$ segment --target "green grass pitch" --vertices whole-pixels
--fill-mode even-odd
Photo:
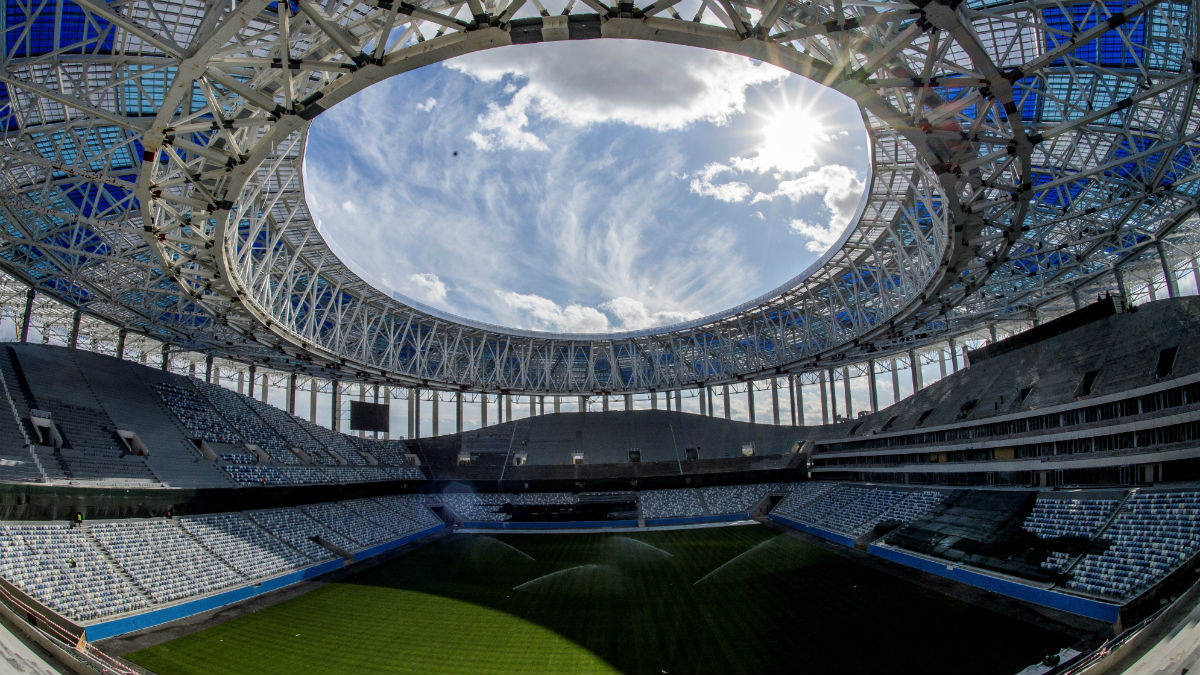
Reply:
[[[978,608],[895,578],[761,525],[621,534],[457,534],[358,574],[267,609],[125,656],[162,675],[205,673],[302,675],[356,673],[786,673],[1013,673],[1067,644],[1067,637]]]

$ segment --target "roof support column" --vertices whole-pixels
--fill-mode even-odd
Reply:
[[[876,363],[874,359],[868,359],[868,385],[870,409],[872,413],[878,412],[878,395],[876,377]]]
[[[1200,294],[1200,264],[1198,264],[1197,259],[1193,258],[1190,262],[1194,286],[1195,286],[1197,294]]]
[[[118,338],[117,342],[116,355],[118,359],[124,359],[125,348],[127,337],[127,331],[124,327],[118,330]],[[28,327],[28,315],[26,317],[22,334],[20,341],[24,342]],[[240,390],[240,384],[239,387],[239,394]]]
[[[391,393],[392,392],[391,387],[383,387],[383,398],[384,402],[388,407],[389,419],[388,430],[383,431],[383,440],[390,440],[390,406],[392,398]]]
[[[1125,282],[1123,273],[1119,267],[1115,267],[1113,273],[1116,280],[1122,311],[1132,305]]]
[[[164,343],[161,348],[161,370],[166,371],[168,370],[170,357],[168,344]]]
[[[319,387],[316,378],[310,378],[309,383],[309,414],[308,418],[311,423],[317,424],[318,391]]]
[[[821,402],[822,424],[829,424],[829,403],[827,394],[826,371],[819,371],[819,379]],[[829,374],[833,373],[830,369]],[[831,381],[828,385],[832,386]]]
[[[780,423],[780,409],[778,385],[778,381],[777,377],[772,377],[771,382],[773,422],[777,427]]]
[[[891,379],[893,398],[892,404],[894,404],[900,400],[900,381],[898,369],[898,363],[897,359],[893,357],[891,360]]]
[[[796,385],[796,374],[789,374],[788,378],[789,384],[789,403],[791,410],[791,426],[797,426],[802,423],[802,418],[803,412],[801,403],[799,398],[800,392]],[[799,410],[800,422],[798,422],[798,408]]]
[[[287,385],[287,390],[286,411],[294,416],[296,408],[296,383],[297,377],[295,373],[291,373],[288,378]]]
[[[651,408],[653,410],[658,410],[658,392],[650,392],[650,396]]]
[[[1167,255],[1165,248],[1161,240],[1156,243],[1156,246],[1165,280],[1168,298],[1175,298],[1179,296],[1178,282]]]
[[[247,372],[244,370],[239,370],[237,374],[237,390],[239,395],[246,395],[245,381]],[[250,388],[249,390],[251,393],[250,397],[253,398],[252,394],[253,386],[253,365],[250,368],[251,373],[250,384]]]
[[[358,390],[358,401],[363,404],[366,400],[366,386],[360,382],[357,384]],[[363,430],[357,430],[351,429],[350,431],[352,436],[356,433],[359,438],[365,438],[367,433]]]
[[[505,410],[505,421],[510,423],[513,419],[513,394],[504,394]]]
[[[501,424],[505,422],[504,409],[504,394],[498,392],[496,400],[496,424]],[[511,413],[508,418],[511,419]]]
[[[708,398],[707,393],[708,389],[705,385],[697,389],[701,416],[708,416]]]
[[[956,372],[960,369],[957,352],[957,346],[954,338],[950,338],[948,341],[951,362],[952,368],[952,372]]]
[[[731,419],[730,404],[730,397],[729,384],[724,384],[723,389],[724,417],[727,420]]]
[[[994,343],[998,342],[998,333],[997,328],[995,324],[990,324],[989,329],[990,343]]]
[[[714,417],[713,392],[711,387],[706,386],[706,396],[708,403],[708,417]]]
[[[624,394],[624,407],[626,411],[632,410],[632,394]]]
[[[260,389],[261,387],[261,401],[265,403],[269,402],[269,379],[268,372],[265,371],[262,373]]]
[[[421,391],[416,387],[411,390],[413,397],[413,430],[414,438],[420,438],[422,433],[421,430]]]
[[[577,397],[578,399],[577,406],[578,404],[578,412],[583,413],[587,411],[587,397],[581,395]]]
[[[77,309],[73,312],[72,319],[72,323],[68,339],[68,345],[69,349],[77,349],[78,343],[79,331],[81,320],[81,310]]]
[[[408,391],[407,404],[407,438],[416,438],[415,432],[416,402],[416,390],[410,387]]]
[[[853,418],[853,409],[850,385],[850,374],[849,367],[845,366],[842,371],[843,379],[843,387],[846,415],[846,419],[848,420]]]
[[[754,397],[754,383],[752,380],[747,382],[747,400],[749,413],[749,421],[754,424],[756,420],[756,415]]]
[[[487,413],[488,405],[487,393],[480,393],[480,428],[486,428],[488,425],[488,417]]]
[[[31,321],[34,301],[36,297],[36,290],[30,287],[26,292],[26,300],[19,332],[18,340],[21,344],[27,342],[29,329]],[[123,345],[124,341],[121,339],[120,344],[122,348],[118,351],[123,353]],[[125,333],[124,329],[121,329],[119,335],[123,338]]]
[[[555,395],[553,398],[553,412],[557,414],[561,412],[561,396]]]
[[[432,436],[439,436],[440,391],[432,390],[432,415],[431,428]]]
[[[939,363],[940,379],[944,379],[947,375],[946,355],[945,348],[939,346],[939,354],[938,352]]]
[[[456,433],[462,433],[464,428],[464,404],[463,393],[460,391],[455,393],[455,414],[456,424],[455,429]]]
[[[205,358],[205,382],[211,384],[213,383],[214,363],[214,357],[209,353]]]
[[[909,350],[910,370],[914,394],[923,388],[923,380],[919,355],[916,350]]]
[[[546,415],[545,406],[545,395],[539,395],[538,398],[539,411],[538,415]]]
[[[674,394],[675,400],[675,409],[677,412],[681,412],[682,404],[681,406],[682,398],[682,394],[681,390],[676,390]]]
[[[602,394],[602,412],[609,412],[609,398],[608,394]]]
[[[342,394],[341,384],[340,380],[335,379],[331,381],[331,429],[340,432],[341,428],[341,416]],[[313,404],[315,409],[315,400]]]

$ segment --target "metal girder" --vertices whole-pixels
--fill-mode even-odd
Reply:
[[[731,0],[626,6],[567,2],[422,2],[226,3],[64,0],[5,17],[4,93],[0,103],[0,175],[5,188],[0,267],[64,302],[184,347],[316,374],[458,390],[576,394],[657,391],[742,381],[907,350],[1107,286],[1115,267],[1140,265],[1142,253],[1163,241],[1193,257],[1200,239],[1195,211],[1200,184],[1200,115],[1196,110],[1200,21],[1194,1],[1146,0],[1117,11],[1105,2],[814,2]],[[693,323],[619,334],[563,335],[506,329],[417,308],[371,287],[336,259],[318,233],[304,201],[300,175],[307,124],[322,111],[379,80],[464,53],[524,42],[598,37],[654,40],[749,55],[837,89],[860,103],[872,146],[873,169],[860,217],[813,270],[779,291]],[[44,37],[69,12],[97,30]]]

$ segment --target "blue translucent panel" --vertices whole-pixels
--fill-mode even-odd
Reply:
[[[1133,95],[1137,90],[1137,83],[1131,79],[1122,78],[1109,74],[1076,71],[1075,73],[1051,73],[1046,75],[1046,92],[1055,98],[1048,96],[1042,111],[1042,121],[1054,121],[1075,120],[1093,111],[1107,108]],[[1096,120],[1095,123],[1122,126],[1124,119],[1125,111],[1116,111]]]
[[[1197,156],[1200,150],[1183,144],[1175,151],[1168,168],[1163,177],[1162,182],[1163,186],[1172,186],[1178,181],[1186,178],[1195,172]]]
[[[1044,97],[1042,92],[1045,86],[1041,79],[1036,77],[1027,77],[1019,79],[1013,83],[1014,91],[1013,90],[1014,102],[1017,107],[1022,121],[1027,125],[1031,125],[1041,120]],[[1007,120],[1008,114],[1002,111],[1002,117]]]
[[[1150,154],[1138,161],[1132,161],[1120,164],[1106,171],[1105,175],[1126,180],[1137,180],[1147,185],[1152,179],[1162,159],[1163,152],[1159,151]],[[1150,137],[1134,135],[1135,136],[1122,136],[1113,146],[1109,159],[1114,160],[1140,153],[1150,149],[1157,143],[1156,139]]]
[[[1079,61],[1110,67],[1136,67],[1143,54],[1146,36],[1144,19],[1139,18],[1105,32],[1097,38],[1081,44],[1069,53],[1072,58]],[[1043,17],[1049,30],[1045,32],[1047,49],[1055,49],[1061,45],[1071,43],[1072,34],[1084,32],[1106,22],[1110,16],[1138,3],[1136,2],[1106,2],[1102,3],[1079,3],[1068,5],[1064,9],[1056,6],[1043,9]],[[1058,58],[1051,63],[1054,65],[1065,65],[1066,59]]]
[[[90,293],[83,287],[69,280],[60,277],[50,280],[46,285],[52,288],[58,295],[67,297],[78,303],[82,303],[88,301],[90,297]]]
[[[1181,72],[1186,62],[1185,47],[1192,34],[1192,18],[1189,4],[1184,2],[1161,2],[1147,12],[1148,35],[1146,43],[1145,64],[1149,69]]]
[[[946,102],[954,101],[974,93],[975,89],[966,88],[934,87],[933,90]],[[964,108],[957,114],[965,117],[971,120],[977,119],[977,107],[975,103]]]
[[[127,144],[122,144],[125,139],[123,131],[115,126],[104,126],[79,130],[57,131],[48,134],[39,132],[30,134],[36,149],[47,160],[71,166],[77,166],[96,171],[105,171],[111,160],[111,168],[116,169],[131,168],[134,164],[134,157]],[[112,149],[110,160],[104,157],[105,151]]]
[[[111,215],[115,211],[137,210],[137,199],[130,199],[133,189],[127,189],[117,186],[87,182],[80,182],[72,184],[67,184],[62,187],[64,193],[76,207],[83,217],[103,216]]]
[[[1085,191],[1090,182],[1087,178],[1073,180],[1045,189],[1039,189],[1039,187],[1057,179],[1058,173],[1035,168],[1032,174],[1032,183],[1034,191],[1034,198],[1044,204],[1059,208],[1065,208],[1071,205],[1079,195]]]
[[[125,82],[121,85],[122,105],[126,115],[136,116],[141,115],[153,115],[157,113],[177,73],[177,68],[173,66],[165,67],[142,65],[131,65],[126,67],[124,75]],[[198,84],[194,83],[190,103],[190,111],[198,110],[208,104]]]
[[[5,0],[3,21],[5,29],[2,37],[4,54],[11,58],[31,57],[61,50],[66,54],[112,53],[115,29],[105,19],[95,16],[88,16],[80,6],[70,1],[64,1],[61,5],[61,17],[56,17],[58,3],[50,2]],[[58,27],[57,34],[55,28],[57,21]]]

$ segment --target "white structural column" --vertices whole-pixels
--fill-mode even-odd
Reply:
[[[730,402],[730,397],[729,384],[724,384],[723,389],[724,417],[727,420],[731,419]]]
[[[79,331],[81,319],[81,310],[77,309],[72,313],[72,322],[70,331],[68,337],[68,349],[76,349],[78,344]]]
[[[286,411],[290,414],[295,415],[296,407],[297,373],[290,373],[287,380],[286,401]]]
[[[261,400],[265,403],[269,402],[269,373],[264,370],[262,374],[260,387],[261,393]],[[165,354],[165,349],[166,345],[164,345],[164,356]]]
[[[894,356],[891,360],[891,378],[893,397],[892,405],[893,405],[900,400],[900,381],[898,369],[898,361]]]
[[[920,362],[920,356],[916,350],[909,350],[910,372],[914,394],[923,388],[923,380]]]
[[[341,431],[341,417],[340,413],[341,407],[341,382],[335,379],[331,383],[331,429],[337,431]],[[240,371],[239,373],[239,381],[240,379]]]
[[[651,392],[649,396],[650,397],[651,407],[652,410],[658,410],[658,392]]]
[[[1179,296],[1179,291],[1177,279],[1171,266],[1169,260],[1166,250],[1161,240],[1156,243],[1157,251],[1164,276],[1167,292],[1169,298],[1175,298]]]
[[[706,416],[709,414],[708,409],[707,393],[708,389],[707,387],[700,387],[697,391],[701,416]]]
[[[870,411],[873,413],[878,412],[879,406],[876,376],[876,363],[874,359],[868,359],[868,384]]]
[[[796,385],[796,374],[789,374],[788,379],[788,383],[789,389],[788,393],[789,397],[789,404],[791,412],[791,426],[798,426],[798,400],[797,402],[798,389]],[[802,410],[800,414],[802,415]]]
[[[503,420],[510,423],[513,419],[513,394],[504,394],[505,411],[504,409],[505,419]]]
[[[480,394],[480,427],[485,429],[488,425],[488,417],[487,413],[488,407],[487,393]]]
[[[846,419],[851,419],[854,413],[853,408],[853,404],[850,384],[851,380],[849,367],[847,366],[842,369],[844,398],[846,414]]]
[[[632,410],[632,394],[624,394],[623,400],[624,402],[624,407],[626,411]]]
[[[819,371],[819,379],[821,403],[822,424],[827,424],[830,422],[829,409],[829,398],[827,392],[827,371]],[[828,386],[832,389],[832,382],[828,382]],[[828,373],[833,373],[830,369]]]
[[[33,288],[29,288],[26,292],[26,299],[20,327],[18,341],[24,344],[28,339],[28,333],[32,317],[34,301],[36,297],[36,292]],[[118,358],[123,358],[126,331],[122,328],[119,333],[118,354]]]
[[[952,372],[956,372],[960,369],[957,351],[957,345],[954,338],[950,338],[948,341],[950,356],[951,360]]]
[[[432,406],[431,431],[432,436],[439,436],[440,396],[440,392],[433,389]]]
[[[756,414],[754,396],[754,381],[747,381],[747,398],[749,421],[754,424],[756,420]]]
[[[607,393],[602,396],[602,412],[609,412],[609,397]]]
[[[360,382],[358,385],[358,400],[361,404],[366,401],[366,385]],[[351,427],[351,434],[357,433],[358,437],[363,438],[367,436],[365,430],[356,430]]]
[[[794,391],[793,426],[804,426],[806,422],[803,397],[803,383],[796,380],[801,376],[796,375],[792,375],[792,386]]]
[[[778,385],[778,377],[771,377],[772,408],[773,414],[773,424],[778,426],[780,423],[780,409]]]
[[[675,409],[677,412],[682,410],[682,391],[677,389],[674,393],[675,401]]]
[[[577,397],[578,412],[582,413],[587,412],[587,397],[582,395]]]
[[[417,416],[416,388],[409,388],[407,402],[407,438],[416,438],[416,425],[415,421]]]
[[[561,413],[561,396],[555,395],[553,398],[553,409],[554,413]]]
[[[389,417],[388,430],[383,432],[383,440],[390,440],[390,414],[392,399],[392,387],[383,387],[383,401],[388,407],[388,413]]]
[[[938,352],[940,376],[940,379],[944,379],[948,375],[947,366],[946,351],[944,347],[939,346]]]
[[[318,381],[314,378],[310,378],[309,383],[309,414],[308,419],[312,424],[317,424],[318,392]]]

